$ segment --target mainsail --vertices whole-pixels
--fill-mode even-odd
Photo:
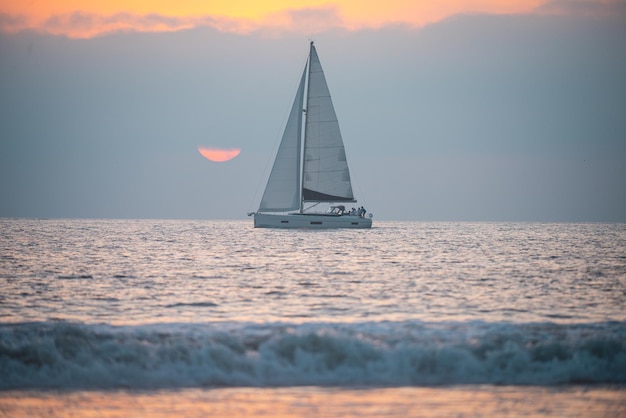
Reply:
[[[324,202],[346,202],[354,200],[344,146],[337,119],[323,71],[314,45],[311,43],[309,58],[301,79],[285,130],[259,207],[259,212],[285,212],[298,209],[302,210],[302,201]],[[305,108],[306,121],[303,131],[303,108]]]
[[[325,202],[354,201],[346,155],[337,119],[323,71],[314,45],[311,44],[309,63],[309,76],[306,111],[305,143],[304,148],[303,200]]]

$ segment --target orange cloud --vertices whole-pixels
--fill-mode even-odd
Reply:
[[[39,29],[49,33],[64,35],[76,38],[87,38],[107,33],[119,31],[156,32],[165,32],[182,30],[202,26],[214,27],[219,30],[231,32],[245,32],[246,28],[245,23],[224,19],[205,17],[168,16],[159,14],[152,14],[140,15],[123,12],[108,16],[81,12],[75,12],[70,14],[56,15],[46,20],[40,24]]]
[[[223,162],[228,161],[234,158],[239,155],[241,150],[237,148],[227,149],[209,148],[201,147],[197,147],[200,154],[206,158],[211,161],[218,162]]]
[[[85,38],[121,30],[148,32],[153,31],[174,31],[207,25],[221,31],[245,34],[255,31],[307,34],[314,34],[337,28],[347,30],[355,30],[401,24],[416,27],[439,21],[455,14],[474,13],[508,14],[523,13],[588,13],[599,10],[605,14],[616,9],[623,9],[623,0],[579,0],[572,2],[561,0],[447,0],[429,1],[403,0],[370,1],[356,0],[267,0],[261,1],[239,0],[94,0],[86,2],[82,0],[42,0],[36,1],[9,1],[0,3],[0,31],[11,32],[28,29],[80,38]]]

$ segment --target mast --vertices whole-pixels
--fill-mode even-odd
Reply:
[[[304,163],[306,143],[307,136],[306,131],[307,131],[306,127],[307,115],[308,97],[310,89],[310,84],[311,76],[310,78],[311,64],[311,56],[314,42],[311,39],[309,53],[307,61],[307,67],[306,71],[307,75],[307,79],[306,94],[303,95],[303,133],[301,133],[302,137],[302,161],[301,168],[302,172],[300,178],[301,176],[300,193],[300,204],[299,213],[303,213],[304,205],[304,195],[303,191],[304,187]]]

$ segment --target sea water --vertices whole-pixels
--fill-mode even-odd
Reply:
[[[455,223],[376,222],[371,230],[277,230],[253,228],[250,221],[72,220],[0,219],[0,415],[83,415],[94,412],[102,416],[154,415],[221,416],[626,416],[626,223]]]

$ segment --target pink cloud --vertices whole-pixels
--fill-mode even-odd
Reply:
[[[594,0],[590,1],[586,0],[550,0],[537,8],[536,12],[540,13],[553,14],[570,15],[587,17],[608,18],[617,18],[622,20],[626,20],[626,0]]]

